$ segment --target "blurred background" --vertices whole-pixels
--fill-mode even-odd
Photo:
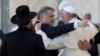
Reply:
[[[61,1],[64,1],[62,0],[0,0],[0,29],[5,33],[7,33],[16,29],[16,25],[14,25],[10,23],[10,19],[15,13],[15,11],[16,7],[17,7],[24,4],[29,6],[32,11],[34,11],[38,12],[41,7],[43,6],[47,6],[47,5],[55,8],[56,12],[55,11],[56,17],[56,19],[58,22],[60,17],[58,11],[58,6]],[[100,26],[100,15],[99,17],[100,13],[100,5],[99,7],[100,1],[98,0],[69,0],[74,7],[76,8],[78,14],[82,19],[83,14],[87,13],[87,12],[91,13],[92,17],[92,22],[97,25]],[[33,24],[36,20],[35,18],[33,21]]]

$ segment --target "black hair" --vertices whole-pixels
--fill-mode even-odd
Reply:
[[[19,27],[25,26],[29,24],[31,20],[30,20],[26,22],[21,24],[18,24]]]

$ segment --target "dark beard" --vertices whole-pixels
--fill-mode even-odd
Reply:
[[[33,24],[31,22],[31,26],[30,29],[33,30],[35,29]]]

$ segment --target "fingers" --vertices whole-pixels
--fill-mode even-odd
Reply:
[[[36,31],[41,29],[41,23],[37,23],[35,26],[35,29]]]
[[[81,46],[77,46],[81,49],[79,50],[85,50],[85,48],[84,47],[80,45]]]
[[[89,26],[88,22],[89,21],[85,20],[83,22],[83,27],[85,27]]]
[[[89,43],[87,40],[82,41],[81,39],[78,43],[80,45],[86,44]]]
[[[83,16],[84,20],[91,20],[91,15],[85,15]]]
[[[82,43],[81,41],[79,44],[78,42],[78,46],[81,50],[85,50],[85,48]]]
[[[88,22],[89,21],[85,20],[81,22],[78,22],[78,26],[81,27],[85,27],[89,26]]]
[[[79,41],[78,43],[78,47],[82,50],[87,50],[91,49],[91,45],[88,41],[84,40],[85,41]]]
[[[79,49],[82,50],[86,50],[86,47],[85,47],[83,42],[79,42],[78,45]]]

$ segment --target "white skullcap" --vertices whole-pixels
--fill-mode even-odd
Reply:
[[[75,13],[76,14],[75,8],[72,6],[67,6],[62,9],[65,11],[71,13]]]
[[[66,5],[67,6],[71,5],[70,1],[67,1],[66,0],[62,1],[59,5],[59,11],[63,9]]]

